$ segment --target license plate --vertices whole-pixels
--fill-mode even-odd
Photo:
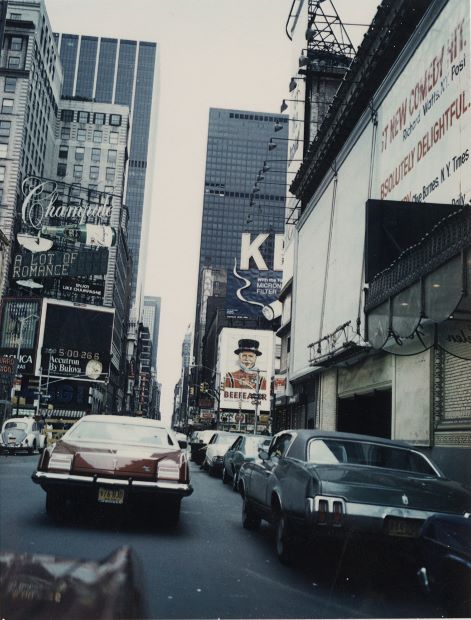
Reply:
[[[115,504],[123,504],[124,500],[124,489],[117,489],[99,488],[98,493],[98,502],[102,503]]]
[[[420,520],[408,519],[395,518],[391,518],[386,521],[386,530],[389,535],[393,536],[413,538],[418,537],[422,523]]]

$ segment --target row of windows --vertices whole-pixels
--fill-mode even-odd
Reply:
[[[274,122],[279,121],[277,122],[288,123],[288,119],[285,117],[277,117],[262,115],[250,114],[230,113],[230,118],[242,119],[247,120],[263,121],[270,122]]]
[[[73,169],[73,177],[76,179],[81,179],[83,176],[83,172],[84,166],[81,164],[74,164]],[[106,181],[110,182],[114,182],[115,178],[116,169],[113,167],[107,167],[105,177]],[[65,163],[59,162],[57,168],[57,177],[63,177],[67,176],[67,164]],[[88,177],[92,180],[98,180],[99,176],[99,166],[90,166]]]
[[[77,128],[76,135],[76,141],[83,142],[87,141],[87,130],[82,128]],[[103,143],[103,130],[94,130],[91,136],[93,143]],[[108,140],[110,144],[118,144],[119,138],[119,132],[110,131],[109,133]],[[71,127],[61,127],[61,139],[66,140],[71,138]]]
[[[252,194],[241,192],[237,192],[221,190],[216,190],[206,189],[205,193],[211,196],[219,196],[243,198],[251,198]],[[280,201],[284,201],[286,197],[283,195],[270,195],[262,193],[263,194],[257,193],[255,197],[257,201],[261,199],[263,200]]]
[[[74,159],[77,161],[83,161],[85,157],[85,147],[77,146],[75,149]],[[100,162],[101,158],[101,153],[103,151],[99,148],[91,148],[91,160],[95,162]],[[115,164],[117,160],[117,150],[111,149],[107,151],[107,162],[110,164]],[[69,150],[70,150],[68,145],[60,145],[59,150],[59,159],[67,159],[69,154]]]
[[[61,121],[70,123],[75,121],[82,124],[92,123],[96,125],[105,125],[108,119],[108,124],[112,126],[121,126],[122,122],[122,116],[118,114],[107,114],[98,112],[94,113],[83,111],[78,111],[63,109],[61,112]]]

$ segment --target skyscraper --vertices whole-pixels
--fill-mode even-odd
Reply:
[[[243,233],[251,233],[252,238],[261,233],[271,233],[260,253],[265,257],[273,253],[274,235],[284,232],[285,213],[287,142],[287,117],[279,114],[212,108],[209,113],[209,122],[202,226],[199,265],[194,354],[196,363],[202,364],[201,348],[206,319],[206,302],[209,295],[226,296],[223,272],[234,268],[234,260],[240,261],[241,239]],[[277,132],[275,126],[283,130]],[[258,180],[258,188],[253,188]]]
[[[133,256],[132,297],[133,302],[140,293],[139,287],[144,275],[147,244],[146,223],[150,217],[149,180],[146,187],[146,175],[152,159],[150,145],[155,119],[152,115],[155,67],[157,56],[157,44],[153,42],[142,42],[128,40],[70,34],[56,34],[64,73],[62,94],[64,98],[71,97],[93,99],[98,102],[113,103],[130,106],[130,145],[128,175],[125,203],[129,210],[128,241]]]
[[[152,342],[152,366],[157,376],[157,355],[159,335],[160,319],[161,301],[160,297],[145,296],[142,317],[142,324],[149,329],[150,334],[150,338]]]

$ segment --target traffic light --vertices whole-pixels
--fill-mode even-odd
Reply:
[[[189,392],[192,397],[194,394],[194,386],[190,386],[190,388]]]
[[[208,385],[206,382],[202,382],[200,385],[200,391],[204,393],[207,392],[209,386]]]

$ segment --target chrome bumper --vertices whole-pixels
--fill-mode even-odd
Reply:
[[[186,496],[190,495],[193,491],[191,484],[168,481],[163,481],[151,482],[135,480],[131,478],[125,480],[121,479],[105,478],[101,478],[97,476],[81,476],[69,474],[36,471],[31,475],[33,482],[40,485],[44,488],[50,483],[52,485],[64,483],[66,484],[86,486],[86,487],[100,485],[142,490],[169,492],[174,492]]]

